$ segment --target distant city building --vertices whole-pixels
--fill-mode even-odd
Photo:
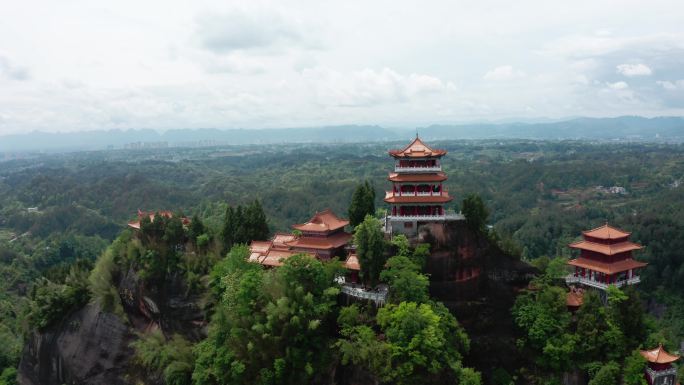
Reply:
[[[390,150],[389,153],[395,160],[394,172],[390,173],[388,179],[393,184],[391,192],[387,190],[384,201],[390,205],[390,211],[386,218],[385,228],[388,233],[414,235],[417,231],[417,227],[422,223],[463,219],[462,215],[446,213],[444,205],[452,200],[443,184],[447,177],[443,171],[440,162],[442,157],[448,153],[444,150],[433,149],[427,145],[417,136],[408,146],[400,150]]]
[[[639,271],[648,264],[632,259],[632,252],[644,248],[640,245],[629,241],[630,233],[629,233],[607,225],[583,232],[583,240],[570,244],[570,248],[580,250],[580,256],[567,262],[575,271],[566,277],[566,284],[577,284],[605,291],[610,284],[619,287],[640,283]]]
[[[617,194],[624,195],[628,193],[625,187],[619,186],[606,187],[602,186],[598,186],[594,189],[599,192],[607,194]]]
[[[645,372],[646,379],[649,385],[672,385],[679,384],[677,381],[677,369],[671,365],[678,360],[679,356],[668,353],[663,347],[661,343],[658,347],[653,349],[640,351],[641,354],[648,363]]]
[[[124,149],[130,149],[134,150],[143,149],[150,149],[167,148],[169,147],[168,142],[164,141],[158,142],[137,142],[127,143],[124,145]]]

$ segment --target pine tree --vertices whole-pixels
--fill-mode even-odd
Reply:
[[[465,217],[467,225],[474,231],[481,233],[485,233],[486,224],[489,214],[488,210],[485,205],[480,196],[476,194],[469,194],[464,199],[462,203],[462,212]]]
[[[237,220],[235,210],[232,206],[228,206],[226,210],[222,231],[221,233],[223,242],[224,252],[226,252],[231,249],[231,248],[235,242],[235,235],[237,227]]]
[[[245,232],[248,238],[246,242],[253,240],[264,240],[268,238],[269,232],[266,216],[260,203],[259,200],[254,200],[247,208],[245,211],[245,222],[244,224],[246,228]]]
[[[369,182],[365,181],[364,183],[357,186],[353,194],[348,213],[351,227],[355,227],[364,221],[365,215],[373,215],[375,212],[375,207],[374,203],[375,199],[375,191]]]

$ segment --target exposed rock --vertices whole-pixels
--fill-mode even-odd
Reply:
[[[464,221],[451,222],[430,224],[420,228],[421,242],[431,243],[431,254],[426,264],[426,271],[430,276],[430,295],[443,302],[453,312],[470,336],[473,348],[466,358],[465,365],[474,367],[482,372],[486,383],[493,371],[498,368],[506,370],[510,375],[523,364],[515,348],[518,335],[510,313],[518,291],[526,286],[537,270],[514,257],[507,254],[485,236],[476,234],[467,227]]]
[[[124,378],[132,352],[128,345],[135,337],[119,317],[113,314],[103,312],[97,304],[90,304],[82,309],[73,313],[58,324],[41,333],[35,332],[31,335],[25,347],[18,371],[19,383],[25,385],[98,384],[116,385],[129,383]]]

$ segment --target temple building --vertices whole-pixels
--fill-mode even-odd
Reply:
[[[406,148],[398,150],[390,150],[389,154],[395,159],[395,171],[389,174],[388,180],[392,182],[392,190],[387,192],[384,199],[390,206],[390,212],[385,221],[385,228],[388,233],[401,233],[409,235],[415,234],[420,223],[463,219],[459,214],[447,214],[444,204],[453,201],[443,183],[448,177],[442,170],[440,160],[447,153],[445,150],[433,149],[427,145],[417,136]]]
[[[127,225],[128,227],[136,230],[140,230],[141,223],[144,217],[148,217],[152,223],[157,214],[163,217],[168,218],[172,218],[174,215],[172,211],[165,210],[156,212],[152,211],[149,212],[138,210],[138,221],[130,221]],[[184,226],[190,225],[190,219],[186,217],[182,217],[181,219]]]
[[[663,347],[661,343],[657,348],[649,350],[640,351],[641,355],[645,358],[648,363],[645,372],[646,379],[649,385],[672,385],[679,384],[677,381],[677,369],[671,365],[678,360],[679,356],[668,353]]]
[[[609,285],[622,286],[640,283],[639,271],[648,264],[632,259],[632,252],[643,248],[642,246],[630,241],[630,233],[617,229],[607,224],[595,229],[583,232],[583,240],[570,244],[569,248],[580,250],[580,256],[569,261],[568,265],[574,267],[574,272],[566,277],[566,284],[577,284],[598,289],[604,291]]]
[[[325,210],[317,213],[308,221],[301,224],[296,224],[292,226],[295,231],[291,234],[283,233],[276,233],[270,241],[252,241],[250,245],[250,261],[271,267],[281,266],[284,260],[295,254],[308,254],[322,260],[328,260],[334,257],[346,258],[346,249],[353,236],[343,230],[350,221],[339,218],[331,210]],[[347,258],[348,264],[358,270],[358,261],[351,261]]]

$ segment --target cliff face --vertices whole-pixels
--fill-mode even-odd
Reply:
[[[516,329],[510,314],[517,292],[526,286],[536,271],[530,266],[507,254],[486,237],[475,233],[466,226],[464,221],[430,224],[422,227],[419,235],[421,242],[428,242],[431,246],[431,254],[426,264],[426,271],[430,276],[430,295],[443,302],[455,315],[467,331],[471,339],[471,352],[466,358],[466,365],[473,366],[482,372],[486,380],[490,380],[497,370],[501,376],[502,369],[511,375],[521,364],[516,348]]]
[[[96,384],[125,384],[124,377],[132,352],[128,345],[135,337],[130,329],[114,314],[102,312],[98,305],[91,304],[67,317],[60,323],[41,333],[35,332],[28,339],[19,368],[19,383],[27,385]]]
[[[98,304],[93,303],[68,315],[59,323],[41,332],[34,332],[27,341],[18,370],[19,383],[23,385],[52,385],[71,384],[98,385],[102,384],[113,385],[134,383],[136,379],[144,379],[146,384],[156,384],[160,381],[139,370],[131,361],[133,350],[129,345],[138,338],[137,334],[158,328],[168,335],[178,333],[190,340],[198,340],[205,335],[204,313],[198,304],[199,296],[187,296],[181,277],[177,275],[168,277],[165,284],[148,289],[141,281],[133,268],[119,278],[118,287],[126,316],[125,320],[112,313],[104,312]]]

